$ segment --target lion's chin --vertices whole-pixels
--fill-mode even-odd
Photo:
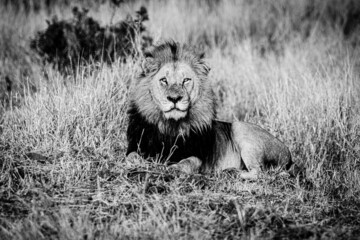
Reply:
[[[176,109],[175,109],[165,112],[164,113],[165,118],[168,119],[179,120],[186,117],[187,113],[187,111],[183,111]]]

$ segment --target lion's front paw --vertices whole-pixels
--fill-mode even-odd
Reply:
[[[126,156],[125,160],[126,164],[129,164],[131,166],[137,166],[142,164],[144,160],[143,159],[139,154],[135,152],[132,152]]]
[[[168,167],[171,169],[177,170],[187,174],[198,173],[199,169],[201,165],[201,161],[198,158],[194,157],[191,157],[184,159],[177,163],[170,166]]]
[[[188,168],[190,167],[182,164],[174,164],[172,165],[171,165],[167,168],[175,171],[183,172],[182,173],[190,174],[192,173],[191,168]]]

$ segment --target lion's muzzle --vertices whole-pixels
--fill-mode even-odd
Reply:
[[[175,104],[180,101],[183,97],[184,96],[178,96],[180,95],[176,96],[167,96],[167,99]]]
[[[185,117],[187,115],[187,111],[189,106],[189,103],[187,95],[185,91],[180,87],[176,85],[172,85],[168,90],[166,94],[166,99],[167,101],[166,106],[164,110],[164,114],[167,119],[171,119],[178,120]]]

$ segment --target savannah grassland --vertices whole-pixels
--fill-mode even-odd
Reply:
[[[220,174],[188,175],[172,172],[156,162],[130,162],[125,160],[126,142],[126,106],[129,86],[138,69],[138,60],[117,61],[111,65],[104,65],[93,71],[81,67],[76,76],[63,76],[49,66],[41,67],[29,55],[28,41],[36,32],[46,26],[45,20],[56,14],[61,18],[70,17],[71,8],[59,4],[54,6],[50,15],[44,10],[27,14],[0,7],[0,78],[3,85],[5,74],[10,74],[20,90],[11,92],[12,96],[2,102],[0,125],[0,239],[273,239],[358,239],[360,234],[360,81],[359,34],[344,34],[344,20],[348,11],[356,9],[349,1],[308,1],[304,0],[256,1],[147,1],[123,4],[113,15],[113,7],[105,5],[90,10],[90,14],[105,25],[133,13],[143,4],[148,10],[150,19],[145,25],[155,40],[169,38],[199,46],[206,52],[207,60],[212,69],[210,77],[218,102],[218,118],[228,120],[239,119],[259,124],[289,145],[296,167],[292,178],[265,172],[258,181],[245,181],[239,178],[236,171],[227,171]],[[31,73],[24,77],[24,70]]]

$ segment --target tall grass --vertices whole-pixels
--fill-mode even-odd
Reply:
[[[3,112],[0,122],[0,224],[1,239],[45,239],[49,238],[70,239],[160,238],[165,239],[202,239],[234,237],[279,238],[353,237],[359,234],[360,158],[360,92],[358,52],[350,40],[344,39],[340,26],[322,23],[325,18],[301,20],[310,3],[306,0],[271,3],[264,1],[218,1],[214,3],[186,1],[156,1],[129,3],[121,9],[121,13],[137,9],[141,3],[148,7],[150,20],[147,27],[156,39],[170,38],[202,47],[206,50],[208,62],[211,68],[210,80],[218,101],[218,118],[228,120],[238,119],[257,123],[285,142],[290,149],[295,163],[300,170],[293,179],[264,175],[258,182],[243,182],[233,173],[229,172],[219,175],[178,175],[155,163],[132,163],[124,160],[127,143],[125,137],[128,88],[137,71],[137,60],[105,65],[90,71],[86,68],[78,69],[78,75],[65,77],[50,68],[45,68],[47,79],[40,74],[36,79],[37,91],[33,94],[27,87],[20,107],[12,107]],[[41,26],[40,15],[29,15],[24,26],[16,25],[17,31],[8,26],[2,28],[20,32],[28,26]],[[99,12],[93,11],[94,16],[109,16],[113,9],[102,5]]]

